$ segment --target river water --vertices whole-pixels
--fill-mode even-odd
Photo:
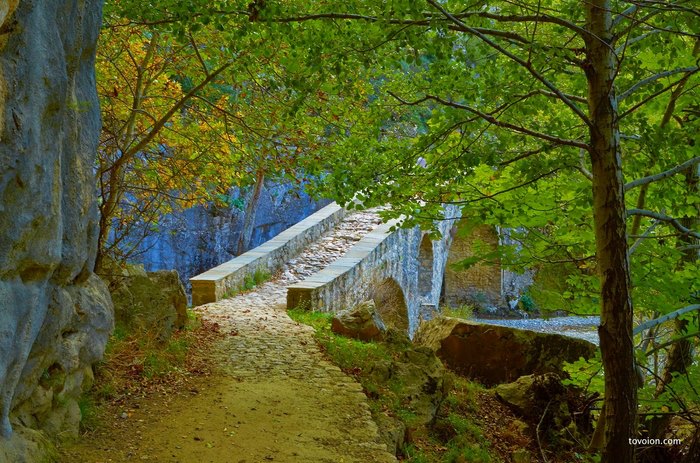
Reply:
[[[516,319],[489,319],[479,318],[473,319],[474,322],[511,327],[545,333],[555,333],[577,338],[583,339],[598,345],[599,341],[597,331],[597,327],[599,323],[599,317],[595,316],[584,317],[578,316],[568,316],[564,317]]]

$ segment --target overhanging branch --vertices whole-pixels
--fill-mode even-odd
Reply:
[[[688,75],[692,75],[700,70],[700,67],[695,66],[688,67],[664,71],[648,77],[638,82],[622,93],[618,97],[618,101],[622,101],[643,86],[650,84],[658,80],[675,74],[684,73]]]
[[[700,310],[700,304],[692,304],[660,317],[643,323],[634,328],[633,335],[637,335],[643,331],[671,320],[678,318],[683,315],[692,311],[696,310]]]
[[[672,176],[683,171],[700,162],[700,156],[697,156],[685,162],[666,171],[638,179],[625,184],[624,188],[626,192],[635,187],[655,182]]]
[[[700,233],[692,230],[684,226],[676,219],[667,215],[659,213],[652,211],[641,209],[631,209],[627,210],[627,216],[639,215],[651,218],[667,223],[675,228],[684,235],[691,236],[695,238],[700,239]]]
[[[524,60],[515,55],[474,28],[469,26],[449,12],[444,7],[434,0],[428,0],[428,3],[438,10],[447,18],[464,31],[477,37],[489,46],[519,65],[526,69],[534,78],[542,83],[551,91],[583,121],[587,126],[591,127],[592,123],[586,114],[558,88],[541,74],[534,69],[531,63]]]
[[[390,91],[389,94],[403,104],[414,106],[426,101],[431,100],[446,106],[464,110],[473,114],[495,126],[503,128],[557,144],[576,147],[581,149],[588,150],[588,145],[583,142],[559,137],[543,133],[524,127],[498,120],[495,116],[484,112],[470,106],[450,101],[434,95],[427,95],[415,101],[407,101]]]

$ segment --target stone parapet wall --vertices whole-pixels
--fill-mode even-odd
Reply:
[[[314,310],[329,312],[337,312],[369,299],[375,299],[375,291],[389,282],[395,283],[402,291],[407,313],[409,335],[413,333],[421,320],[432,316],[438,305],[450,236],[448,232],[455,218],[440,221],[439,227],[443,238],[432,242],[432,288],[426,292],[425,285],[419,289],[419,275],[421,264],[418,258],[424,233],[418,228],[391,230],[398,222],[392,221],[381,225],[366,235],[344,256],[323,270],[299,283],[288,287],[287,298],[287,308],[305,306]],[[459,212],[448,207],[447,217],[455,217]],[[377,310],[382,314],[383,308],[378,303]]]
[[[337,312],[363,301],[372,298],[372,286],[376,279],[390,274],[389,266],[401,262],[399,257],[389,259],[392,249],[396,248],[409,230],[389,231],[396,222],[391,222],[381,225],[366,235],[345,255],[323,270],[300,282],[288,287],[287,298],[287,308],[306,306],[315,310],[327,312]]]
[[[284,263],[301,252],[306,246],[337,225],[345,215],[346,211],[335,203],[332,203],[293,226],[261,245],[223,264],[190,279],[192,286],[192,302],[194,306],[217,301],[236,291],[244,285],[246,278],[250,278],[258,271],[273,273],[281,270]]]

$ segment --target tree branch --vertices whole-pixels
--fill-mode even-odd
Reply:
[[[645,356],[648,357],[661,350],[662,349],[667,347],[681,340],[695,337],[700,336],[700,332],[694,332],[688,333],[678,337],[675,337],[668,341],[656,346],[652,349],[647,352],[645,352]],[[674,412],[675,415],[678,412]]]
[[[279,18],[261,18],[260,21],[267,22],[283,23],[300,22],[327,19],[343,19],[369,22],[373,23],[378,22],[384,22],[392,25],[411,26],[429,26],[434,23],[435,19],[431,17],[424,19],[419,19],[415,20],[390,18],[389,19],[373,16],[349,13],[337,13],[330,12],[326,13],[321,13]],[[475,30],[482,34],[496,36],[512,40],[523,43],[529,43],[528,40],[515,32],[476,27]],[[464,31],[460,26],[448,26],[448,29],[456,31]]]
[[[638,4],[634,4],[629,7],[625,10],[620,13],[613,19],[611,27],[614,28],[625,19],[631,19],[631,15],[633,15],[638,10],[639,6]]]
[[[125,151],[121,158],[115,162],[115,166],[119,162],[123,163],[122,158],[125,160],[142,150],[156,135],[159,131],[178,110],[188,101],[213,80],[221,73],[232,65],[234,62],[228,62],[212,72],[199,84],[193,88],[186,94],[161,117],[151,128],[146,136],[139,141],[139,143]]]
[[[687,80],[687,76],[683,76],[683,77],[667,86],[650,94],[620,115],[618,120],[621,120],[638,109],[646,104],[650,101],[672,89],[679,84]]]
[[[652,35],[656,34],[660,32],[659,30],[652,30],[652,31],[645,33],[625,41],[625,43],[616,49],[615,52],[618,55],[622,54],[625,50],[635,43],[639,42]]]
[[[588,144],[574,140],[561,138],[532,130],[521,126],[501,121],[492,115],[483,112],[469,106],[454,102],[432,95],[427,95],[415,101],[410,102],[403,99],[392,92],[387,92],[393,97],[403,104],[407,105],[414,106],[426,101],[431,100],[439,103],[443,105],[467,111],[492,124],[493,125],[537,138],[541,139],[561,145],[573,146],[581,149],[588,150]]]
[[[648,238],[649,236],[658,225],[662,221],[658,220],[655,220],[652,225],[648,227],[642,235],[636,237],[636,239],[632,246],[630,246],[628,251],[628,255],[632,255],[644,239]]]
[[[684,235],[688,235],[700,239],[700,233],[691,230],[684,226],[676,219],[667,215],[647,210],[641,209],[630,209],[626,211],[628,216],[639,215],[656,219],[657,220],[668,223],[679,231]]]
[[[540,13],[529,15],[500,15],[483,11],[479,11],[475,12],[464,12],[452,15],[456,18],[459,19],[472,16],[476,16],[494,20],[500,22],[517,22],[540,23],[548,23],[560,25],[569,29],[583,36],[585,35],[592,36],[593,34],[582,27],[564,19]]]
[[[687,67],[671,70],[664,71],[648,77],[638,82],[618,96],[618,101],[622,101],[640,88],[644,86],[654,82],[662,78],[672,75],[680,73],[686,73],[689,75],[696,73],[700,68],[700,67],[696,66]]]
[[[593,181],[593,175],[589,169],[587,167],[585,163],[585,151],[584,149],[580,149],[579,154],[579,163],[577,167],[577,170],[589,180]]]
[[[505,167],[513,163],[531,156],[539,154],[545,152],[550,149],[557,145],[552,145],[548,144],[536,149],[525,151],[517,155],[512,158],[499,162],[499,166]]]
[[[633,188],[661,180],[672,176],[700,162],[700,156],[697,156],[689,160],[666,171],[638,179],[625,184],[624,188],[625,192]]]
[[[446,10],[438,3],[434,0],[428,0],[428,3],[434,7],[464,31],[476,36],[488,45],[524,68],[534,77],[543,84],[550,90],[580,118],[587,126],[591,127],[592,123],[585,113],[564,94],[551,82],[533,68],[531,63],[525,61],[501,46],[479,31],[467,25]]]
[[[682,308],[658,318],[644,322],[634,328],[633,335],[637,335],[643,331],[671,320],[676,319],[685,314],[692,311],[696,310],[700,310],[700,304],[693,304]]]
[[[203,58],[200,53],[197,45],[191,32],[190,31],[189,36],[189,37],[191,45],[195,52],[197,58],[201,65],[204,72],[205,76],[208,76],[209,73],[208,68]]]

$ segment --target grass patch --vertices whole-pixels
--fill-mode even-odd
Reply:
[[[441,314],[447,317],[450,317],[464,319],[473,319],[477,310],[473,306],[469,305],[462,305],[457,307],[452,307],[448,306],[442,307],[440,309]]]
[[[95,395],[91,394],[83,394],[78,401],[78,405],[81,413],[80,430],[82,433],[93,431],[98,427],[101,422]]]
[[[271,273],[266,269],[257,268],[253,274],[246,275],[243,282],[238,287],[228,290],[223,296],[224,299],[231,298],[244,292],[249,291],[263,283],[271,279]]]
[[[314,337],[331,360],[343,370],[361,380],[363,367],[381,360],[388,361],[391,357],[385,346],[381,344],[361,341],[334,334],[331,330],[331,321],[334,315],[327,313],[310,311],[296,308],[287,312],[293,320],[313,327],[315,331]]]

